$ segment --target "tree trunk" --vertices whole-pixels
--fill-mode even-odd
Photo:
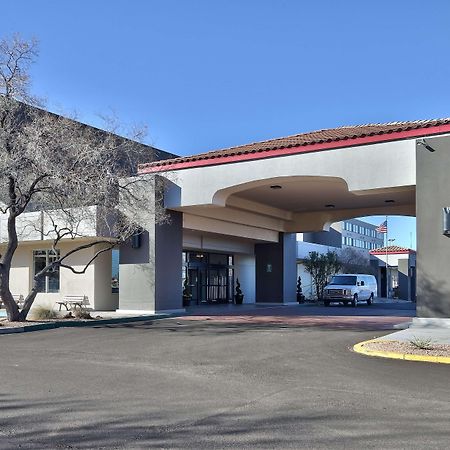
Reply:
[[[20,315],[18,306],[13,297],[9,289],[9,269],[6,274],[4,269],[0,273],[0,294],[2,301],[5,305],[7,313],[7,317],[9,321],[20,321]]]
[[[38,292],[37,289],[37,283],[35,280],[33,288],[26,298],[24,302],[24,305],[22,309],[19,314],[19,320],[21,321],[25,321],[33,303]]]
[[[6,251],[2,260],[1,269],[1,281],[0,294],[6,307],[8,320],[13,321],[20,321],[19,309],[11,293],[9,284],[10,272],[13,256],[18,246],[18,239],[16,229],[16,210],[15,206],[12,206],[9,211],[7,226],[8,236],[8,243]],[[9,177],[9,191],[10,205],[14,205],[16,200],[15,187],[15,183],[14,178]]]

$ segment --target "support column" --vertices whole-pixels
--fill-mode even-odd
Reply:
[[[278,243],[259,244],[255,244],[256,270],[256,303],[272,303],[283,304],[296,302],[296,233],[280,233]]]
[[[119,311],[123,312],[128,311],[153,313],[182,311],[182,282],[181,277],[182,255],[182,212],[168,211],[170,222],[162,225],[153,225],[152,230],[146,230],[141,236],[139,248],[133,248],[132,242],[128,242],[120,247],[119,286]]]
[[[416,205],[417,227],[417,314],[419,318],[450,318],[450,239],[442,234],[442,208],[450,206],[450,138],[446,137],[426,138],[426,142],[436,151],[431,152],[421,145],[416,145]]]
[[[120,250],[119,273],[119,312],[139,312],[152,313],[185,311],[182,307],[182,212],[166,210],[169,220],[163,224],[157,224],[151,206],[148,211],[128,211],[128,214],[138,215],[137,221],[145,231],[140,236],[140,241],[130,241],[121,246]],[[155,202],[154,187],[138,195],[148,195],[150,205]],[[127,204],[122,207],[126,214]]]

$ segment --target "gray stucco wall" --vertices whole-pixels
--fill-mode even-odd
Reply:
[[[279,239],[279,243],[263,244],[255,244],[256,270],[256,302],[261,303],[284,303],[296,300],[296,237],[294,233],[280,233]]]
[[[267,244],[255,244],[256,271],[256,303],[275,302],[283,303],[283,246],[279,243],[269,243]]]
[[[141,234],[141,244],[139,248],[132,248],[131,240],[129,240],[120,246],[119,260],[119,264],[141,264],[149,262],[149,233],[146,231]]]
[[[422,317],[450,318],[450,239],[442,235],[442,208],[450,205],[450,137],[441,137],[439,138],[427,138],[426,142],[436,151],[432,154],[422,146],[417,146],[416,154],[417,162],[417,178],[416,197],[417,219],[417,316]]]
[[[156,263],[155,267],[156,273],[156,301],[155,305],[157,310],[163,310],[180,309],[182,306],[182,260],[182,213],[174,211],[168,211],[170,222],[157,226],[155,235],[156,241]]]
[[[409,267],[409,259],[398,260],[398,280],[399,294],[399,298],[403,300],[410,300],[410,290]]]
[[[135,249],[131,247],[131,242],[124,243],[120,248],[119,285],[119,310],[160,311],[182,309],[182,290],[181,275],[182,253],[182,213],[167,211],[169,222],[161,225],[147,223],[146,230],[141,237],[141,246]]]
[[[297,270],[297,254],[296,233],[283,233],[283,264],[284,268],[283,273],[283,290],[284,302],[296,302],[296,292]]]
[[[332,228],[328,231],[315,232],[307,233],[303,233],[303,241],[313,243],[334,247],[340,248],[342,245],[342,234],[336,230]]]

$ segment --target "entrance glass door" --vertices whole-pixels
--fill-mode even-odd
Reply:
[[[188,270],[189,284],[191,291],[192,296],[191,300],[193,304],[199,304],[206,301],[206,269],[197,267],[195,268],[189,268]]]
[[[192,304],[215,304],[232,302],[233,296],[233,259],[231,255],[215,254],[211,254],[200,252],[186,252],[183,257],[184,263],[183,274],[188,277]]]
[[[228,303],[228,270],[225,266],[220,268],[210,268],[208,273],[207,294],[207,299],[208,303]]]

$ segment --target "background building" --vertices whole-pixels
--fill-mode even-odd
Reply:
[[[310,274],[307,272],[303,264],[304,259],[309,256],[309,252],[314,251],[321,253],[325,253],[328,251],[334,251],[344,257],[348,248],[347,257],[354,255],[358,257],[358,261],[363,265],[367,265],[367,270],[376,275],[378,280],[381,280],[381,274],[382,268],[379,269],[377,262],[373,261],[371,265],[371,255],[368,251],[383,247],[384,241],[384,235],[376,231],[377,226],[358,219],[351,219],[335,223],[330,226],[330,230],[310,233],[297,233],[297,275],[301,276],[302,282],[303,294],[308,298],[314,297],[314,290]],[[352,250],[358,253],[351,253]]]
[[[386,296],[386,278],[389,282],[390,296],[395,296],[404,300],[416,301],[416,253],[414,250],[397,246],[389,246],[375,249],[370,251],[373,266],[376,267],[379,293],[379,295]],[[386,266],[388,266],[388,277],[386,277]]]

